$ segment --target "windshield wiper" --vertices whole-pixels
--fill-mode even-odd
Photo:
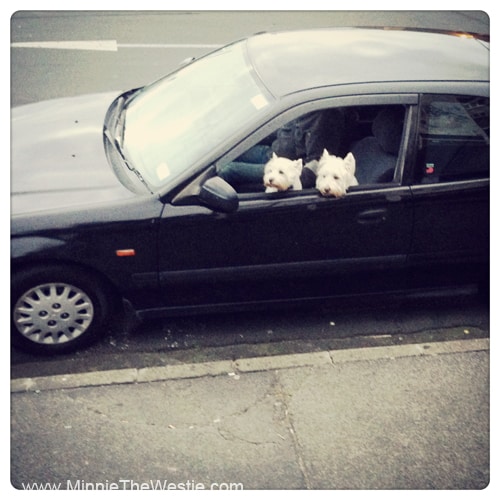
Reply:
[[[130,163],[126,158],[123,152],[122,146],[118,140],[112,135],[107,127],[104,127],[104,133],[105,137],[119,156],[122,162],[130,171],[134,173],[151,194],[154,194],[154,192],[150,187],[143,177],[141,173],[134,167]]]
[[[132,92],[128,96],[120,95],[111,115],[104,125],[103,132],[106,140],[110,143],[122,162],[130,171],[134,173],[151,194],[155,194],[141,174],[127,159],[123,151],[123,142],[125,127],[125,105]]]

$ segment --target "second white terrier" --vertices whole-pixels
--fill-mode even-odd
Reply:
[[[338,198],[345,195],[349,187],[359,185],[355,175],[355,159],[352,153],[348,153],[344,159],[330,154],[325,148],[317,166],[317,170],[316,187],[323,196],[330,196]]]
[[[282,157],[278,157],[274,152],[272,158],[266,163],[264,170],[264,176],[263,181],[266,188],[265,192],[268,193],[281,191],[285,191],[289,189],[294,190],[302,190],[302,184],[300,178],[303,166],[302,159],[296,160],[292,160]]]

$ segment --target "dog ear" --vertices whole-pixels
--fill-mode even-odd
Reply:
[[[303,167],[302,160],[303,159],[298,159],[293,162],[293,166],[298,173],[299,175],[301,172]]]
[[[326,148],[324,148],[321,158],[321,160],[326,159],[330,156],[330,155]]]
[[[278,159],[278,157],[274,151],[272,153],[272,158],[273,160]]]
[[[350,152],[349,152],[344,159],[344,163],[345,167],[350,174],[353,175],[355,174],[356,165],[355,164],[355,159],[354,155]]]

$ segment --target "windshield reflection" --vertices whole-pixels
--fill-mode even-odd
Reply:
[[[149,185],[158,188],[175,178],[193,165],[268,106],[271,98],[258,84],[244,55],[245,43],[241,42],[219,50],[181,69],[175,73],[147,87],[134,98],[127,107],[123,148],[128,159],[146,180]]]

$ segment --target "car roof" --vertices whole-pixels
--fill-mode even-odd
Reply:
[[[371,82],[422,81],[489,81],[489,43],[467,34],[372,28],[334,28],[257,34],[247,39],[248,53],[255,70],[268,89],[277,97],[312,88],[334,85]]]

